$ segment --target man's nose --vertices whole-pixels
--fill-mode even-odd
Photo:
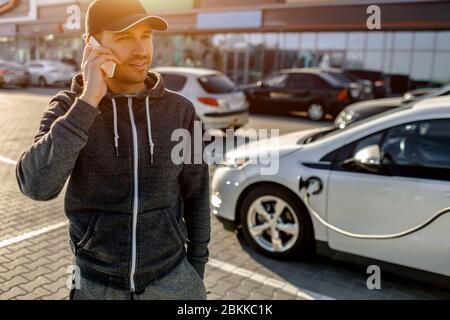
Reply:
[[[144,41],[138,40],[136,40],[133,45],[132,51],[131,51],[133,55],[148,55],[148,50],[146,45]]]

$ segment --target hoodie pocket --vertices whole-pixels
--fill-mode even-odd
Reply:
[[[98,217],[99,216],[96,212],[95,214],[92,214],[85,233],[84,234],[76,244],[76,249],[83,248],[83,247],[90,238],[92,237],[96,223],[97,223]]]
[[[138,269],[142,272],[146,273],[155,269],[163,269],[174,263],[180,256],[184,249],[184,234],[177,221],[175,215],[178,210],[176,205],[174,206],[143,212],[139,215],[138,232]]]
[[[113,274],[118,273],[125,273],[128,268],[130,249],[131,215],[127,213],[98,213],[91,223],[85,235],[79,244],[80,256],[90,261],[99,267],[102,266],[106,269],[102,271]],[[113,268],[115,272],[108,269]]]
[[[168,208],[164,210],[170,224],[172,228],[174,233],[178,236],[181,243],[183,246],[186,242],[186,228],[184,220],[182,217],[178,218],[180,214],[177,212],[174,213]]]

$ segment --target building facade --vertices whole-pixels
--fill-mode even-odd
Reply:
[[[225,71],[236,83],[247,83],[255,81],[276,70],[293,67],[324,66],[378,70],[390,73],[410,75],[413,79],[431,81],[450,82],[450,1],[416,0],[369,1],[363,0],[248,0],[244,1],[234,0],[140,0],[150,11],[164,16],[170,23],[169,33],[155,35],[155,66],[193,66],[213,68]],[[79,63],[83,46],[83,18],[89,1],[57,0],[0,0],[0,4],[15,2],[14,6],[5,12],[0,11],[0,57],[21,61],[37,58],[56,59],[73,59]],[[381,29],[369,30],[368,21],[378,14]],[[78,27],[73,17],[73,5],[80,8]],[[375,1],[380,12],[368,10]],[[22,18],[28,14],[29,19]]]

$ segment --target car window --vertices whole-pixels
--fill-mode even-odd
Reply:
[[[326,84],[321,78],[316,75],[310,74],[290,74],[287,83],[287,88],[294,89],[301,89],[310,90],[319,89],[323,89],[327,88]]]
[[[345,75],[346,74],[335,72],[325,72],[325,74],[336,79],[339,83],[344,84],[349,84],[353,82],[350,78]]]
[[[394,164],[403,165],[418,166],[428,168],[437,168],[450,169],[450,119],[436,120],[418,122],[399,126],[389,130],[384,140],[382,147],[383,157]]]
[[[366,147],[374,145],[379,145],[383,136],[384,132],[380,132],[378,133],[377,133],[362,139],[357,142],[353,152],[353,156],[355,156],[358,152]]]
[[[274,74],[276,75],[271,75],[267,77],[263,80],[264,85],[269,87],[276,88],[285,88],[288,76],[287,74]]]
[[[229,93],[233,92],[237,90],[236,86],[227,76],[218,74],[220,75],[201,76],[198,80],[201,86],[207,93],[212,94],[222,94]]]
[[[176,91],[181,91],[185,86],[187,82],[187,77],[181,75],[169,74],[161,74],[163,78],[165,85],[169,90]]]

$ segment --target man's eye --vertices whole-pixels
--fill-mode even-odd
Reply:
[[[148,39],[152,38],[152,35],[143,35],[143,38]]]
[[[128,40],[131,38],[127,36],[126,37],[122,37],[118,38],[118,41]]]

